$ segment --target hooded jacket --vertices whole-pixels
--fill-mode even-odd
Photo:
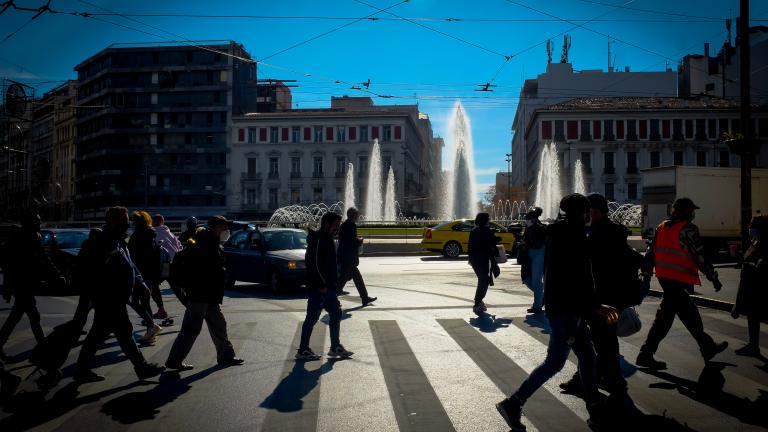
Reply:
[[[159,225],[161,226],[155,227],[156,239],[161,245],[168,253],[169,260],[172,261],[176,253],[182,249],[181,242],[177,238],[170,230],[166,225]]]

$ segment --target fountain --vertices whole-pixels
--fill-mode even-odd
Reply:
[[[395,222],[396,218],[395,207],[396,200],[395,199],[395,184],[394,173],[390,165],[387,176],[386,189],[385,194],[384,205],[384,209],[383,213],[384,221],[389,222]]]
[[[458,218],[474,218],[478,210],[476,188],[474,175],[473,146],[470,122],[460,102],[456,102],[449,124],[449,154],[453,154],[452,169],[449,173],[444,195],[445,199],[440,214],[441,218],[447,220]]]
[[[586,186],[584,178],[583,169],[582,163],[580,159],[577,159],[574,166],[574,170],[573,183],[574,193],[579,193],[585,195],[587,194]]]
[[[382,220],[382,184],[381,159],[380,148],[378,139],[374,139],[369,161],[367,192],[365,212],[365,219],[371,221],[378,221]]]
[[[347,169],[345,182],[344,197],[344,204],[347,209],[351,207],[355,207],[355,200],[354,177],[354,167],[352,163],[347,163]],[[346,212],[344,212],[343,216],[346,217]]]
[[[536,192],[535,205],[543,209],[542,219],[556,219],[559,213],[559,202],[562,197],[562,193],[560,185],[559,164],[556,147],[554,143],[542,146],[538,173],[536,185]]]

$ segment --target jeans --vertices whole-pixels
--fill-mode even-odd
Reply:
[[[40,323],[40,315],[36,305],[35,295],[25,294],[14,294],[14,302],[11,311],[8,316],[0,331],[0,348],[9,340],[11,334],[24,314],[28,316],[30,322],[30,326],[37,343],[41,343],[45,336]]]
[[[627,383],[621,372],[620,363],[619,341],[616,332],[616,324],[608,324],[602,317],[589,321],[590,330],[595,349],[597,356],[596,364],[598,375],[605,380],[606,388],[610,394],[623,394],[627,392]]]
[[[700,349],[703,353],[714,350],[716,344],[711,337],[704,332],[703,323],[697,307],[690,298],[688,292],[693,290],[692,285],[669,279],[658,278],[664,294],[648,336],[640,351],[646,355],[653,355],[657,350],[660,343],[670,330],[676,315],[678,316],[686,328],[698,343]]]
[[[363,278],[357,266],[353,265],[342,265],[340,269],[338,285],[337,291],[341,291],[349,280],[352,279],[361,299],[366,300],[369,296]]]
[[[546,358],[543,363],[534,370],[513,395],[523,403],[529,398],[547,381],[563,368],[572,348],[578,359],[578,368],[585,394],[584,398],[587,403],[597,402],[598,394],[595,377],[595,356],[590,338],[590,334],[585,320],[577,317],[549,317],[551,331]]]
[[[179,364],[185,359],[202,329],[203,321],[205,321],[217,352],[217,361],[222,362],[235,357],[235,353],[227,334],[227,324],[219,305],[215,303],[204,303],[189,300],[184,316],[180,331],[172,347],[167,360],[168,364]]]
[[[531,278],[524,281],[525,285],[532,291],[534,296],[533,307],[536,308],[541,308],[543,305],[543,294],[544,288],[543,284],[544,266],[544,253],[545,249],[543,247],[536,249],[528,249],[527,252],[530,260],[531,272]]]
[[[329,325],[331,344],[331,349],[340,345],[339,335],[340,331],[341,311],[340,303],[335,290],[329,289],[324,293],[321,293],[317,287],[308,287],[308,299],[306,316],[302,328],[299,350],[301,351],[309,349],[309,343],[312,331],[320,316],[322,309],[327,310],[329,317]]]
[[[132,363],[136,367],[143,365],[146,361],[133,340],[133,328],[125,304],[104,303],[95,305],[94,320],[90,330],[81,348],[77,362],[77,369],[80,373],[91,369],[91,363],[100,345],[106,340],[110,333],[114,334],[124,354]]]
[[[490,261],[487,261],[483,264],[472,264],[472,267],[477,277],[477,284],[476,291],[474,299],[474,305],[476,306],[482,302],[487,293],[488,288],[490,283]]]

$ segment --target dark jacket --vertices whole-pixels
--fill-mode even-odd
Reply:
[[[158,246],[155,241],[156,234],[154,228],[150,227],[142,227],[136,229],[131,236],[128,245],[134,263],[138,268],[145,280],[159,280],[161,267],[159,244]]]
[[[545,242],[546,236],[546,226],[542,224],[539,220],[535,220],[533,225],[525,229],[523,236],[524,247],[526,250],[531,249],[539,249],[543,247]]]
[[[193,238],[196,231],[197,230],[185,230],[179,235],[178,239],[181,244],[183,248],[189,246],[189,240]]]
[[[488,267],[491,263],[495,264],[496,244],[501,239],[487,226],[476,226],[470,233],[468,243],[468,251],[469,263],[474,267]]]
[[[591,272],[591,265],[587,249],[586,227],[581,223],[563,219],[555,222],[548,226],[545,247],[545,276],[544,301],[547,315],[552,317],[561,316],[574,316],[589,318],[595,307],[599,305]]]
[[[226,260],[218,237],[210,229],[205,229],[196,233],[194,237],[195,243],[190,246],[194,251],[191,258],[193,263],[191,270],[194,274],[190,279],[189,287],[185,286],[187,297],[190,301],[203,303],[222,304],[227,279],[226,266]]]
[[[763,321],[768,320],[768,236],[765,235],[761,238],[754,241],[745,253],[740,276],[740,280],[736,300],[733,308],[733,312],[757,317]]]
[[[598,300],[602,303],[621,309],[634,305],[639,297],[638,271],[643,261],[643,256],[630,247],[627,243],[628,231],[624,226],[604,218],[589,227],[587,238],[588,249],[592,264],[592,273]]]
[[[359,250],[361,243],[359,239],[358,239],[356,223],[349,218],[340,225],[338,240],[338,257],[339,265],[343,267],[348,266],[355,266],[359,265]]]
[[[133,262],[127,246],[122,239],[115,239],[109,232],[104,232],[92,242],[91,258],[93,263],[92,272],[93,276],[92,283],[95,288],[93,292],[94,305],[123,305],[128,302],[136,286],[146,285],[138,269]]]
[[[5,251],[3,254],[6,261],[3,265],[4,279],[4,294],[11,294],[15,295],[24,294],[34,295],[34,291],[39,288],[41,280],[57,281],[61,275],[46,253],[42,245],[40,233],[22,229],[18,229],[13,232],[3,247]]]
[[[307,268],[306,279],[308,289],[317,289],[324,287],[329,290],[336,290],[338,276],[337,273],[337,265],[336,252],[333,238],[331,234],[326,232],[310,230],[307,240],[308,244],[307,250],[305,256],[305,260]]]

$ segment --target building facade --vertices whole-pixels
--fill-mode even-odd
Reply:
[[[267,218],[277,208],[293,204],[332,203],[343,201],[348,162],[353,164],[357,205],[365,212],[364,207],[373,142],[376,138],[380,142],[382,170],[384,176],[392,166],[396,182],[396,198],[403,214],[425,214],[432,211],[434,178],[440,173],[441,140],[433,139],[430,119],[418,110],[417,105],[397,105],[375,106],[371,98],[345,97],[331,98],[331,109],[304,109],[276,112],[246,114],[233,119],[229,208],[230,213],[243,218]]]
[[[739,107],[736,101],[708,97],[688,98],[655,98],[617,97],[613,98],[580,98],[538,109],[533,115],[525,133],[525,145],[528,150],[526,164],[529,203],[536,196],[535,184],[543,146],[552,143],[556,145],[560,169],[561,186],[564,191],[572,191],[576,160],[581,160],[587,191],[604,193],[610,200],[622,203],[639,203],[641,198],[641,169],[673,165],[735,167],[740,166],[740,160],[719,137],[726,132],[740,132]],[[759,138],[768,138],[768,109],[756,107],[753,111],[754,131]],[[764,144],[755,159],[755,167],[768,167],[768,144]]]
[[[0,106],[0,214],[4,220],[17,221],[24,211],[31,208],[32,203],[31,190],[31,145],[34,104],[34,89],[21,83],[3,78],[0,82],[0,92],[2,99]]]
[[[195,46],[110,46],[77,65],[77,104],[84,108],[77,110],[77,173],[75,203],[75,218],[80,219],[100,218],[106,207],[117,205],[144,208],[173,217],[203,216],[221,213],[227,211],[228,141],[232,114],[251,111],[256,101],[255,65],[241,44],[231,42],[205,43],[205,50]]]

